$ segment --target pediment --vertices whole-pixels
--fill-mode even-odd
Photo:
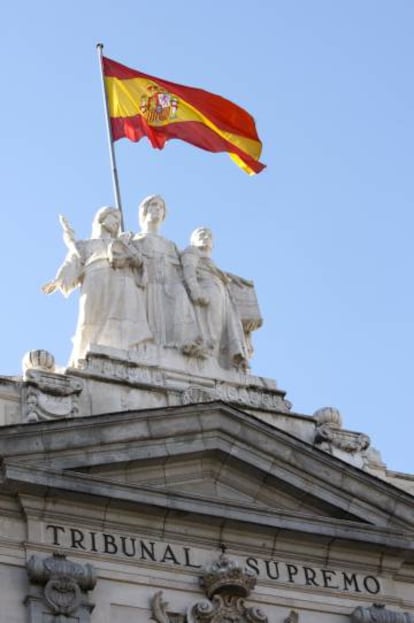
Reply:
[[[350,526],[354,538],[380,540],[391,543],[393,533],[413,534],[412,496],[244,412],[223,403],[210,403],[94,416],[59,422],[39,422],[29,426],[9,427],[0,438],[0,454],[4,456],[4,483],[12,489],[29,491],[44,487],[68,495],[111,500],[118,504],[171,508],[175,512],[194,513],[207,518],[212,517],[316,534],[323,532],[335,538],[348,538]]]
[[[270,473],[265,473],[250,463],[246,463],[221,451],[207,451],[203,452],[166,457],[162,460],[151,459],[88,467],[75,470],[98,479],[133,487],[150,489],[172,495],[181,495],[228,504],[232,503],[243,506],[290,513],[303,516],[328,517],[367,522],[356,515],[332,505],[329,501],[312,497],[308,492],[290,486],[285,482]]]

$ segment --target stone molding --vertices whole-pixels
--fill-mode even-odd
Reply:
[[[190,374],[188,371],[139,363],[133,359],[121,359],[116,356],[115,351],[98,347],[96,351],[90,352],[87,358],[81,362],[78,369],[70,369],[72,374],[87,380],[91,378],[110,383],[125,384],[141,389],[149,390],[166,395],[166,405],[184,405],[221,400],[238,406],[261,409],[266,411],[288,413],[293,405],[285,399],[285,392],[278,389],[273,381],[252,375],[235,373],[227,374],[228,378],[224,379],[220,376],[202,377],[194,371]]]
[[[384,604],[374,603],[372,606],[365,608],[361,606],[356,608],[351,615],[351,623],[414,623],[414,615],[404,612],[400,612],[392,610],[388,610]]]
[[[66,617],[76,614],[79,623],[88,623],[94,606],[88,599],[87,593],[96,586],[96,574],[94,569],[90,564],[82,565],[68,560],[65,555],[55,552],[52,557],[44,558],[34,555],[25,563],[30,583],[30,590],[25,602],[28,608],[30,623],[43,623],[50,620],[50,615],[57,617],[61,616]]]

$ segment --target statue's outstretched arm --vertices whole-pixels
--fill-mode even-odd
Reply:
[[[61,225],[62,229],[63,236],[63,240],[69,252],[79,255],[79,252],[76,243],[75,232],[68,220],[65,216],[59,214],[59,221]]]
[[[59,214],[59,221],[62,228],[63,240],[68,250],[67,256],[64,262],[58,270],[55,278],[42,286],[42,292],[48,295],[59,289],[66,297],[73,289],[79,285],[81,279],[82,269],[82,263],[80,251],[77,244],[74,230],[65,216]]]
[[[51,294],[59,289],[66,298],[72,291],[74,289],[81,284],[83,272],[83,264],[80,256],[78,252],[75,254],[69,252],[63,264],[60,266],[54,279],[43,285],[41,289],[46,294]]]

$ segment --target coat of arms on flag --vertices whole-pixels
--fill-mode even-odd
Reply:
[[[149,124],[162,124],[176,117],[178,106],[178,98],[163,90],[158,85],[150,84],[146,88],[148,95],[141,96],[140,109],[141,113],[146,119]]]

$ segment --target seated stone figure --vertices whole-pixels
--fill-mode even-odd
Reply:
[[[139,251],[126,239],[119,238],[120,222],[120,211],[110,207],[104,207],[97,212],[93,222],[91,239],[76,241],[72,230],[66,220],[61,216],[65,242],[68,247],[68,253],[54,280],[43,286],[43,290],[47,295],[58,289],[67,297],[77,286],[81,288],[78,318],[70,364],[76,366],[79,360],[83,359],[92,345],[107,346],[125,350],[130,349],[141,343],[153,341],[153,336],[147,322],[146,315],[142,275],[143,261]]]
[[[219,364],[224,368],[234,368],[245,371],[248,367],[248,360],[251,355],[250,331],[244,330],[241,314],[232,292],[233,288],[239,288],[239,305],[243,298],[242,291],[244,287],[253,288],[252,284],[233,275],[224,272],[217,267],[211,258],[211,253],[213,246],[212,232],[207,227],[200,227],[191,234],[191,245],[182,252],[182,260],[184,279],[192,301],[195,306],[199,327],[204,346],[210,356],[216,358]]]

